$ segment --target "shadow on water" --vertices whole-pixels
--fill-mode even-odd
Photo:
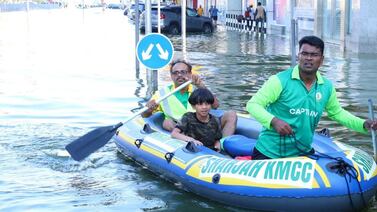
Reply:
[[[103,148],[101,152],[95,153],[89,159],[82,162],[77,162],[68,156],[64,149],[66,142],[76,139],[78,134],[82,134],[86,133],[86,128],[64,126],[57,124],[21,124],[10,127],[4,126],[0,126],[1,131],[7,135],[2,137],[2,141],[0,144],[4,150],[12,152],[16,157],[18,162],[22,164],[26,163],[36,167],[44,168],[48,168],[55,171],[65,173],[83,171],[92,168],[98,168],[111,162],[111,157],[107,154],[112,154],[115,149],[115,145],[108,145]],[[62,132],[61,128],[67,129]],[[16,142],[6,142],[14,140]]]

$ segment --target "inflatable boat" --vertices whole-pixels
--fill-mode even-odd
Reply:
[[[120,127],[113,138],[120,152],[156,173],[174,182],[180,183],[184,189],[202,196],[224,204],[247,209],[266,211],[356,211],[361,210],[367,207],[375,194],[377,186],[377,173],[376,164],[371,156],[361,150],[339,142],[334,141],[328,136],[316,133],[314,137],[313,146],[316,151],[315,155],[266,160],[238,160],[236,156],[250,155],[262,126],[253,119],[239,115],[236,133],[225,140],[223,146],[227,154],[221,154],[208,148],[171,138],[169,133],[160,127],[164,117],[160,112],[148,118],[137,118]],[[211,112],[217,116],[221,116],[223,111],[218,110]]]

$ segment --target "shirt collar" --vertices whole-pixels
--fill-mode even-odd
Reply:
[[[291,76],[292,79],[296,79],[301,80],[299,74],[299,69],[298,65],[296,65],[293,70]],[[316,74],[317,82],[318,84],[322,84],[324,83],[323,78],[319,71],[317,71]]]
[[[194,89],[192,84],[189,84],[188,91],[190,93],[192,93]],[[172,85],[172,90],[174,90],[176,88],[174,82]]]

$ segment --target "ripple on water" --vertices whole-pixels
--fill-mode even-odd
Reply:
[[[77,138],[77,135],[81,135],[87,132],[90,129],[78,127],[68,127],[67,125],[53,124],[21,124],[13,126],[0,127],[3,134],[1,144],[3,150],[10,152],[22,163],[27,162],[33,166],[49,168],[54,171],[67,172],[76,172],[83,171],[90,168],[97,168],[110,163],[112,158],[108,156],[114,155],[115,145],[111,143],[90,156],[88,159],[81,162],[76,162],[66,154],[60,154],[63,152],[65,153],[64,147],[70,142]],[[14,130],[16,127],[17,131]]]

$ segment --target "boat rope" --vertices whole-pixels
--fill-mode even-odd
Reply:
[[[294,141],[295,145],[295,146],[302,154],[302,156],[306,156],[310,158],[310,159],[317,160],[321,158],[325,158],[330,159],[336,161],[328,167],[332,170],[336,170],[336,173],[344,177],[347,187],[347,191],[351,206],[355,211],[357,211],[355,207],[353,202],[349,183],[353,180],[352,179],[356,180],[361,198],[363,203],[364,208],[368,204],[366,204],[364,196],[362,190],[360,182],[358,180],[359,174],[354,166],[345,161],[342,157],[333,157],[327,154],[316,151],[312,148],[309,152],[305,151],[301,148],[298,146],[305,146],[305,144],[301,142],[296,138],[295,134],[289,135],[289,137]],[[348,179],[347,181],[347,177],[348,175]]]
[[[336,170],[336,173],[343,176],[346,182],[348,195],[352,208],[356,210],[354,206],[349,185],[349,184],[352,180],[352,179],[356,180],[360,194],[363,204],[364,208],[367,205],[363,194],[360,182],[357,180],[359,176],[359,174],[354,166],[353,166],[346,162],[343,158],[339,157],[333,157],[321,152],[315,152],[318,154],[314,154],[312,155],[318,158],[326,158],[331,159],[336,161],[334,165],[333,163],[329,168],[333,170]],[[348,179],[347,181],[347,177],[348,175]]]
[[[284,155],[286,155],[286,137],[281,135],[280,136],[280,140],[279,138],[280,144],[279,152],[280,156],[283,156],[282,150],[284,147]]]
[[[295,144],[295,148],[298,149],[301,154],[299,155],[301,156],[305,156],[310,155],[314,153],[314,149],[303,143],[299,142],[296,142],[297,140],[294,135],[288,135],[291,141],[290,142]],[[279,158],[282,158],[287,157],[286,146],[287,142],[286,141],[286,137],[288,136],[284,136],[280,135],[280,145],[279,154]],[[310,151],[306,151],[303,149],[311,149]]]

